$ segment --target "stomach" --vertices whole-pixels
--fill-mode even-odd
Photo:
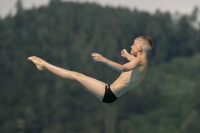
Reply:
[[[118,97],[127,91],[135,86],[142,80],[144,76],[140,74],[134,73],[134,76],[132,71],[128,71],[130,72],[125,72],[121,74],[117,80],[112,84],[111,85],[111,89],[116,96]]]

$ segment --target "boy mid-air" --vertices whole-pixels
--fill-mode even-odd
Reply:
[[[147,53],[151,50],[153,45],[152,40],[150,37],[146,36],[138,36],[134,41],[133,45],[131,46],[131,50],[130,55],[124,48],[121,52],[121,56],[125,58],[130,62],[127,63],[122,65],[114,62],[108,59],[97,53],[92,53],[92,56],[94,60],[105,64],[115,70],[121,73],[119,77],[110,85],[98,80],[80,73],[78,72],[67,70],[53,65],[35,56],[32,56],[27,59],[31,61],[32,61],[40,71],[46,69],[55,74],[63,78],[78,82],[81,85],[88,91],[98,98],[101,101],[105,103],[111,103],[115,101],[122,94],[136,85],[144,78],[147,68],[148,62],[147,57]]]

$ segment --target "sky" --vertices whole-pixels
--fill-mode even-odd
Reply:
[[[167,12],[173,13],[177,12],[177,11],[182,14],[191,14],[191,13],[196,5],[200,10],[200,0],[64,0],[67,1],[86,2],[94,2],[99,4],[103,6],[107,5],[115,7],[121,6],[122,7],[126,7],[130,9],[134,9],[136,8],[141,11],[146,11],[152,13],[153,13],[158,9],[163,12],[169,11]],[[17,0],[0,0],[0,15],[2,18],[9,14],[9,13],[14,14],[15,12],[15,4]],[[34,6],[36,7],[43,6],[47,5],[49,2],[49,0],[22,0],[23,4],[23,6],[25,9],[29,9],[33,7]]]

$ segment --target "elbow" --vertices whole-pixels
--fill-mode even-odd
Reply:
[[[121,72],[124,72],[131,71],[126,68],[126,67],[122,66]]]
[[[126,69],[123,67],[121,71],[122,72],[126,72]]]
[[[126,65],[122,65],[122,70],[121,68],[122,72],[127,72],[132,70],[135,69],[131,67]]]
[[[120,72],[126,72],[131,70],[124,69]]]
[[[114,70],[118,71],[117,72],[121,73],[125,72],[125,70],[123,66]]]

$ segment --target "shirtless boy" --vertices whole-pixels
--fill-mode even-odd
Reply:
[[[131,50],[130,55],[124,48],[121,52],[121,56],[125,58],[130,62],[127,63],[122,65],[114,62],[108,59],[97,53],[92,53],[92,56],[94,60],[105,64],[115,70],[121,73],[121,74],[110,86],[105,83],[96,79],[87,76],[78,72],[67,70],[53,65],[35,56],[32,56],[27,59],[31,61],[36,65],[38,69],[42,71],[42,70],[46,69],[55,74],[63,78],[65,78],[80,83],[84,88],[95,96],[101,101],[105,103],[111,103],[115,101],[122,94],[136,85],[144,78],[147,68],[148,62],[147,58],[147,54],[152,48],[152,41],[150,37],[146,36],[138,36],[134,41],[133,45],[131,46]]]

